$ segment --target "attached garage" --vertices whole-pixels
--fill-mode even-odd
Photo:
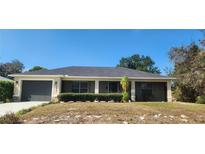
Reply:
[[[49,101],[51,100],[52,88],[52,81],[22,81],[22,88],[21,101]]]

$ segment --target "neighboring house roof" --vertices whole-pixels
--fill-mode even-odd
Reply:
[[[118,67],[97,67],[79,66],[72,66],[68,67],[60,68],[48,70],[43,70],[31,72],[26,72],[19,74],[14,74],[10,76],[45,76],[43,75],[50,76],[58,76],[75,77],[110,77],[110,78],[127,76],[131,78],[144,78],[163,79],[174,79],[169,77],[151,73],[135,70],[126,68]]]
[[[0,81],[13,81],[9,79],[4,77],[0,76]]]

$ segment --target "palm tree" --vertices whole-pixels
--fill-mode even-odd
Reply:
[[[127,102],[129,98],[129,94],[127,92],[129,85],[129,80],[127,76],[124,76],[121,80],[120,84],[121,84],[123,91],[123,96],[122,100],[123,102]]]

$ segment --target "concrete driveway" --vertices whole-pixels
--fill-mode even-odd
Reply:
[[[42,102],[34,101],[32,102],[20,102],[6,103],[0,104],[0,116],[1,116],[9,112],[13,112],[15,113],[23,109],[27,109],[31,107],[40,105],[45,103],[49,103],[47,102]]]

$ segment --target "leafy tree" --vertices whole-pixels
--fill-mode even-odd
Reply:
[[[127,102],[129,98],[129,95],[127,91],[129,86],[129,80],[127,76],[126,76],[122,78],[120,83],[122,87],[123,91],[123,96],[122,100],[123,102]]]
[[[46,70],[48,69],[40,66],[35,66],[28,71],[30,72],[42,70]]]
[[[175,82],[177,87],[175,92],[178,99],[178,100],[182,101],[195,102],[197,97],[205,94],[205,52],[196,45],[196,44],[193,43],[188,46],[176,47],[171,49],[169,53],[169,57],[172,61],[174,64],[174,68],[173,75],[179,79]]]
[[[23,62],[22,64],[19,60],[13,60],[10,62],[4,63],[0,63],[0,75],[4,77],[8,77],[9,74],[22,73],[22,72],[24,68]]]
[[[159,68],[155,66],[154,67],[155,63],[149,56],[142,56],[144,55],[140,56],[139,54],[136,54],[130,57],[128,57],[124,58],[126,57],[121,58],[121,59],[118,65],[116,66],[119,67],[123,67],[127,68],[134,69],[147,72],[159,74],[160,72]]]

